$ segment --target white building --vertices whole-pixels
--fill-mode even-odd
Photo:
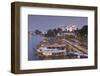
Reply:
[[[67,31],[72,32],[78,29],[77,28],[75,25],[72,25],[68,27],[67,30]]]
[[[70,26],[66,26],[62,27],[62,31],[72,32],[76,30],[77,30],[77,29],[76,25],[68,25]]]

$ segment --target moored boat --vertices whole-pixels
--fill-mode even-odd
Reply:
[[[43,47],[41,47],[37,49],[38,54],[39,56],[48,57],[64,57],[66,54],[66,50],[54,49],[49,49],[45,47],[46,48]]]

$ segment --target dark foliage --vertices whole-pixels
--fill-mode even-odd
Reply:
[[[42,32],[38,30],[35,30],[35,34],[41,34]]]

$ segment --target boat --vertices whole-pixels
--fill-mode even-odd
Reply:
[[[37,49],[38,55],[44,57],[64,57],[66,54],[66,50],[54,49],[49,49],[45,47],[41,47]]]
[[[68,52],[67,55],[69,58],[79,58],[77,59],[84,58],[88,58],[88,55],[78,51],[71,51],[73,52]]]

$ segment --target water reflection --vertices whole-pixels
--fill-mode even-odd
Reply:
[[[39,58],[37,54],[36,49],[37,45],[41,44],[40,43],[43,39],[43,37],[39,35],[29,35],[28,40],[28,60],[38,60]]]

